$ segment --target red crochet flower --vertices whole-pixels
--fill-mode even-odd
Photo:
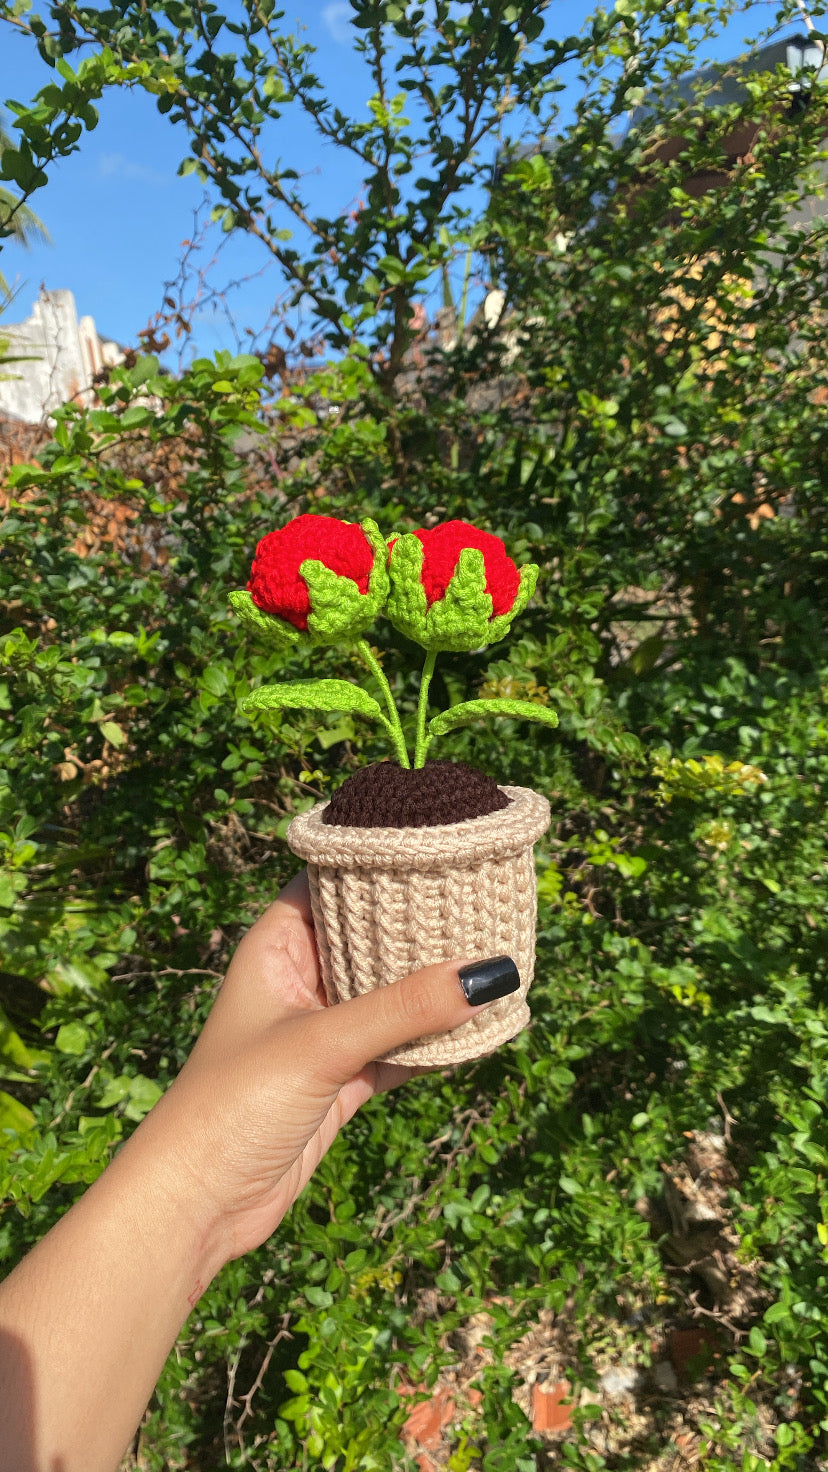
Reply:
[[[311,603],[307,584],[300,574],[300,567],[307,560],[316,560],[335,573],[353,580],[360,594],[366,594],[374,562],[374,552],[362,526],[323,515],[302,514],[281,528],[267,534],[258,544],[247,589],[259,609],[288,621],[303,632],[307,630]]]
[[[429,607],[444,597],[449,583],[457,567],[460,554],[464,548],[473,548],[483,553],[486,576],[486,592],[492,597],[492,617],[508,613],[514,604],[520,581],[519,569],[508,555],[502,541],[495,535],[481,530],[459,519],[436,526],[432,529],[420,529],[413,533],[422,543],[424,551],[421,580]]]
[[[433,653],[443,650],[470,651],[504,638],[514,618],[524,609],[536,586],[538,567],[527,564],[519,570],[508,554],[501,539],[464,521],[457,520],[402,535],[390,542],[389,570],[390,588],[385,614],[399,631]]]

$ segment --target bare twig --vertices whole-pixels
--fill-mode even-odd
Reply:
[[[716,1096],[722,1115],[724,1122],[724,1126],[723,1137],[727,1145],[730,1145],[732,1139],[731,1132],[731,1126],[738,1124],[737,1119],[731,1115],[726,1105],[721,1092],[719,1090]]]
[[[269,1342],[255,1379],[248,1392],[240,1398],[239,1403],[243,1410],[236,1423],[236,1427],[239,1438],[240,1445],[242,1445],[242,1428],[246,1419],[252,1414],[252,1402],[256,1394],[261,1387],[266,1373],[276,1347],[283,1339],[292,1339],[289,1331],[290,1313],[286,1312],[282,1316],[281,1326],[275,1336]]]
[[[247,1341],[242,1339],[234,1356],[228,1368],[228,1386],[223,1419],[223,1439],[226,1465],[231,1465],[231,1456],[232,1450],[230,1433],[233,1422],[232,1418],[236,1403],[234,1397],[235,1383],[241,1356]]]
[[[70,1111],[76,1094],[89,1088],[92,1082],[100,1070],[102,1065],[111,1055],[117,1045],[114,1041],[102,1054],[92,1067],[84,1080],[71,1091],[66,1098],[60,1111],[50,1122],[46,1129],[52,1130]]]
[[[167,967],[157,970],[147,969],[114,975],[111,979],[117,982],[131,980],[144,977],[154,978],[168,975],[181,976],[197,975],[210,977],[222,981],[225,973],[203,968],[188,968],[184,969]]]

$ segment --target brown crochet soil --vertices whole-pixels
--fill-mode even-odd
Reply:
[[[422,769],[406,769],[391,761],[371,765],[354,772],[334,794],[322,815],[322,823],[339,826],[404,828],[444,825],[485,815],[507,807],[509,800],[491,777],[465,763],[439,759],[427,762]]]

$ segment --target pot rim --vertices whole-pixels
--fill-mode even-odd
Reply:
[[[287,842],[296,856],[321,867],[426,870],[446,867],[471,868],[489,860],[514,856],[535,842],[548,827],[551,817],[548,799],[531,789],[504,785],[500,789],[510,800],[507,808],[451,824],[401,828],[371,828],[324,824],[320,818],[328,804],[324,801],[294,818],[286,831]]]

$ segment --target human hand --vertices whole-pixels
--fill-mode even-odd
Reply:
[[[175,1190],[185,1192],[188,1210],[198,1212],[214,1269],[266,1241],[292,1205],[340,1129],[369,1097],[409,1078],[418,1070],[373,1060],[390,1049],[424,1035],[441,1033],[468,1021],[473,1012],[457,977],[462,961],[429,966],[396,984],[328,1008],[319,974],[306,875],[293,880],[240,943],[203,1031],[180,1075],[133,1137],[134,1147],[158,1151],[166,1159]],[[499,995],[519,985],[515,968],[513,979],[507,975]]]

